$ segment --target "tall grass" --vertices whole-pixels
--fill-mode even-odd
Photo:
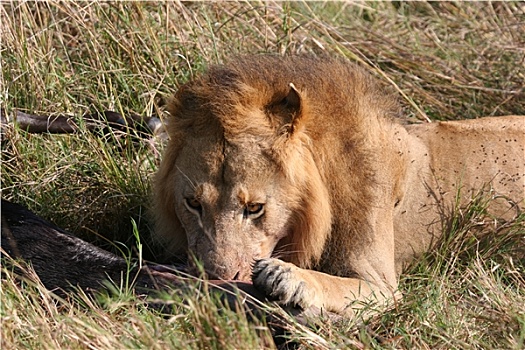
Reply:
[[[8,113],[18,110],[51,115],[70,113],[75,123],[82,125],[81,115],[89,111],[111,110],[163,116],[164,101],[182,84],[203,70],[209,64],[224,62],[231,55],[250,53],[309,53],[343,56],[359,63],[400,95],[408,121],[473,118],[485,115],[525,114],[525,8],[521,2],[470,3],[454,2],[219,2],[4,2],[0,6],[1,73],[0,104]],[[456,213],[456,225],[450,228],[451,238],[439,250],[408,269],[401,285],[406,297],[390,311],[361,326],[352,321],[317,326],[316,334],[292,323],[290,336],[305,347],[408,348],[523,348],[525,340],[524,263],[523,251],[525,231],[523,215],[511,222],[488,225],[479,204]],[[155,259],[155,249],[148,245],[150,179],[157,166],[163,142],[150,143],[119,132],[106,136],[86,131],[67,135],[34,135],[12,126],[2,128],[1,196],[20,203],[83,238],[118,252],[109,242],[118,241],[133,245],[133,225],[139,227],[145,257]],[[37,283],[16,282],[13,275],[4,269],[1,289],[2,348],[259,348],[272,346],[265,323],[248,324],[244,316],[234,312],[221,313],[213,299],[177,304],[178,313],[166,318],[146,309],[143,301],[126,295],[103,302],[84,300],[88,307],[54,298]]]

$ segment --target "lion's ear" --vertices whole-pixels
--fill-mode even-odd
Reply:
[[[273,103],[270,109],[273,116],[277,117],[280,125],[280,129],[290,135],[295,132],[303,113],[303,100],[301,94],[294,85],[293,83],[290,83],[288,92],[284,97],[279,99],[277,102]]]

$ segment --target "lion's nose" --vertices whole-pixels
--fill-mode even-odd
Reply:
[[[211,280],[213,279],[220,280],[238,280],[241,274],[240,270],[231,270],[224,266],[216,266],[212,269],[206,269],[207,278]]]

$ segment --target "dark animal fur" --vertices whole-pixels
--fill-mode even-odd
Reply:
[[[71,290],[74,286],[86,291],[95,291],[105,287],[104,282],[110,280],[119,283],[127,271],[128,265],[124,259],[105,251],[74,236],[37,216],[22,206],[2,200],[1,208],[2,212],[1,246],[5,253],[11,257],[29,262],[46,288],[56,290],[60,293]],[[166,283],[147,270],[138,271],[134,267],[130,272],[134,277],[137,272],[136,288],[145,289],[154,289]]]

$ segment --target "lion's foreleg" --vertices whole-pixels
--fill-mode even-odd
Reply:
[[[395,286],[389,287],[385,284],[368,282],[357,278],[345,278],[331,275],[311,270],[302,269],[290,263],[278,259],[271,258],[260,260],[255,264],[252,275],[254,286],[264,293],[271,299],[284,306],[298,306],[304,309],[314,306],[329,311],[352,317],[357,309],[362,309],[366,302],[374,302],[383,303],[396,297],[394,292]]]

